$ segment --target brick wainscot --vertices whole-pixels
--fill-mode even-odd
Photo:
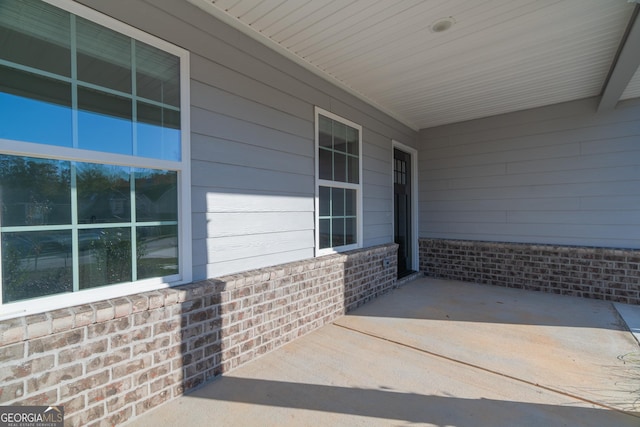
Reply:
[[[472,241],[433,239],[419,239],[420,270],[429,276],[433,277],[495,285],[606,300],[631,304],[640,304],[640,250],[550,245]]]
[[[272,267],[166,289],[34,315],[0,321],[0,405],[65,405],[65,425],[116,425],[147,411],[292,340],[332,321],[369,300],[389,291],[396,286],[396,244],[389,244]]]

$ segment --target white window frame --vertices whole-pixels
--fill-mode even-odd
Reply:
[[[363,148],[362,126],[356,123],[321,108],[316,106],[314,110],[315,126],[314,124],[315,140],[315,250],[316,256],[320,256],[362,248],[363,244],[363,171],[362,167],[363,153],[362,146]],[[358,155],[359,175],[358,184],[329,180],[319,179],[319,117],[320,115],[342,123],[358,130]],[[356,212],[356,230],[357,234],[356,243],[337,247],[320,248],[320,215],[319,190],[320,186],[355,190],[357,207]]]
[[[59,294],[2,304],[2,292],[0,292],[0,320],[105,300],[192,282],[191,196],[190,139],[190,72],[188,51],[89,8],[69,0],[41,0],[54,6],[179,57],[180,61],[180,75],[181,161],[175,161],[117,154],[42,144],[0,139],[0,153],[11,155],[135,167],[176,171],[178,180],[178,245],[179,273],[165,278],[153,278],[83,290],[76,292]],[[0,281],[2,276],[2,266],[0,262]]]

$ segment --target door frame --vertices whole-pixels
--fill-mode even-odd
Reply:
[[[407,153],[411,156],[411,220],[411,226],[412,270],[419,271],[418,235],[418,226],[419,222],[418,217],[418,152],[417,150],[392,139],[391,160],[391,200],[393,205],[395,203],[394,186],[394,148]],[[395,237],[395,207],[391,206],[391,235]],[[392,237],[393,241],[396,238]]]

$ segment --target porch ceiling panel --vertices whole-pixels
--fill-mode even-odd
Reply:
[[[423,128],[599,95],[605,82],[634,9],[634,3],[626,0],[289,0],[189,0],[204,10],[224,19],[253,37],[274,48],[395,116],[413,128]],[[624,96],[638,96],[640,76],[636,75]],[[453,24],[447,31],[435,32],[433,24],[446,18]]]

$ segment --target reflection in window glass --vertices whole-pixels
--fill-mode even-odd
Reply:
[[[337,216],[343,217],[345,214],[345,190],[341,188],[331,188],[331,193],[332,217],[339,217]]]
[[[33,226],[59,224],[69,224],[71,220],[70,197],[70,162],[23,157],[0,155],[0,205],[2,209],[1,226]]]
[[[346,142],[346,138],[347,126],[340,122],[334,121],[333,124],[333,146],[334,150],[342,152],[347,152]]]
[[[106,93],[93,90],[78,88],[78,148],[122,154],[133,154],[132,136],[132,110],[131,101],[125,98]]]
[[[332,125],[333,121],[323,116],[319,116],[319,132],[318,139],[320,147],[330,148],[329,149],[333,148]]]
[[[83,289],[131,281],[138,267],[137,279],[170,276],[178,273],[178,208],[177,172],[151,169],[136,169],[135,182],[131,182],[132,171],[130,167],[0,155],[0,199],[2,226],[16,228],[2,234],[2,267],[5,302],[14,301],[73,290],[73,275],[69,271],[73,265],[70,258],[76,245],[79,257],[79,288]],[[72,224],[71,199],[74,184],[77,197],[77,225]],[[135,187],[136,218],[132,223],[131,194]],[[132,246],[132,229],[137,235],[136,247]],[[56,226],[50,231],[39,231],[41,226]],[[116,227],[108,228],[98,224],[117,223]],[[78,239],[74,240],[72,229],[77,229]]]
[[[78,80],[127,93],[131,93],[131,41],[129,37],[115,32],[105,27],[81,18],[77,18],[77,70]]]
[[[27,299],[72,291],[72,258],[71,231],[35,231],[2,233],[2,290],[3,302],[8,302]]]
[[[180,149],[180,112],[175,110],[159,107],[138,101],[137,106],[137,150],[135,154],[139,156],[150,157],[168,160],[180,160],[181,156]]]
[[[319,190],[319,216],[331,216],[331,211],[330,207],[331,205],[331,188],[327,187],[321,186]]]
[[[150,227],[137,227],[137,269],[138,279],[167,276],[178,273],[178,234],[177,226],[154,226]]]
[[[80,289],[84,289],[131,281],[132,277],[131,248],[131,228],[107,228],[83,230],[79,230]]]
[[[347,126],[347,153],[357,156],[359,155],[359,137],[358,130]]]
[[[180,58],[144,43],[132,39],[109,28],[70,14],[40,1],[32,0],[0,2],[0,60],[5,61],[0,67],[0,113],[6,126],[0,126],[0,138],[176,161],[181,161],[180,104]],[[78,116],[75,130],[72,110],[72,99],[77,99]],[[75,40],[75,49],[71,49],[71,40]],[[78,138],[74,142],[74,129]],[[71,69],[75,63],[74,74]]]
[[[70,14],[38,0],[23,0],[19,1],[0,1],[0,47],[0,59],[52,73],[70,77],[71,73],[70,37]],[[11,45],[12,49],[4,48]]]
[[[77,174],[78,222],[82,224],[87,224],[121,222],[130,222],[131,213],[130,168],[118,166],[83,163],[79,163],[76,168]]]
[[[331,247],[335,247],[357,243],[356,198],[357,194],[356,190],[326,187],[320,187],[319,198],[319,205],[320,249]]]
[[[333,152],[328,150],[321,148],[319,150],[319,179],[332,180],[333,176]]]
[[[347,182],[347,170],[346,172],[347,164],[347,155],[337,152],[335,152],[333,157],[334,159],[334,171],[333,180],[341,182]]]
[[[137,170],[135,174],[136,202],[136,216],[138,222],[145,221],[177,221],[177,173],[173,171],[147,170]]]
[[[57,81],[53,79],[15,70],[4,66],[0,66],[0,115],[1,119],[0,138],[62,146],[72,146],[72,120],[71,87],[69,83]]]
[[[348,170],[347,182],[356,184],[359,183],[359,160],[357,157],[349,156],[348,158],[348,162],[347,166]]]
[[[357,212],[356,209],[357,204],[356,199],[356,195],[357,197],[356,191],[352,190],[345,190],[345,216],[351,216],[355,217]]]
[[[178,173],[188,173],[188,159],[182,161],[181,146],[182,105],[180,65],[187,52],[158,41],[170,53],[115,31],[113,25],[100,25],[84,18],[83,7],[73,14],[41,0],[0,0],[0,138],[24,156],[0,155],[0,289],[5,303],[141,279],[158,278],[155,282],[172,281],[178,273]],[[149,35],[146,42],[156,44]]]
[[[319,219],[319,248],[322,249],[331,247],[331,219]]]
[[[136,77],[137,95],[145,98],[176,107],[180,107],[180,76],[179,59],[175,56],[136,40]]]
[[[318,248],[323,249],[358,244],[358,235],[357,200],[360,189],[354,187],[360,183],[360,129],[317,113],[318,127],[317,143],[318,178],[320,182],[318,196]]]
[[[357,222],[355,218],[346,218],[345,221],[345,237],[344,237],[346,245],[353,244],[357,242],[357,232],[356,225],[357,227]]]
[[[332,245],[333,246],[337,247],[345,245],[344,230],[344,225],[345,221],[344,218],[332,218],[332,231],[331,235]]]
[[[319,177],[320,179],[359,184],[359,130],[332,119],[319,115],[319,133],[318,137],[319,151]]]

